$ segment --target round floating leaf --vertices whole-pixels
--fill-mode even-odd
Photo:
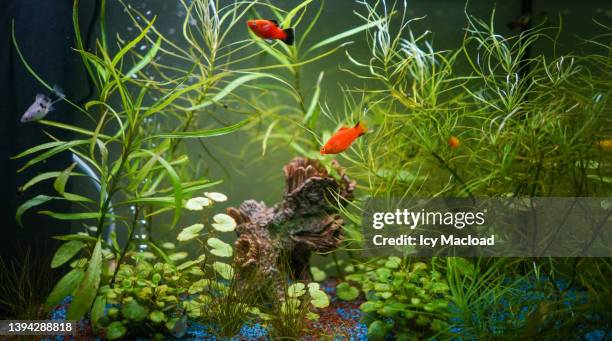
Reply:
[[[215,255],[219,257],[230,257],[233,255],[233,251],[232,246],[228,244],[217,238],[208,238],[207,243],[208,245],[213,248],[213,249],[209,251],[214,255]]]
[[[313,276],[313,280],[317,282],[321,282],[325,280],[326,278],[327,277],[325,272],[317,267],[314,267],[314,266],[310,268],[312,276]]]
[[[209,198],[201,197],[195,197],[188,200],[185,205],[185,208],[192,211],[198,211],[202,210],[206,207],[211,205],[212,203]]]
[[[320,289],[320,285],[318,283],[312,282],[308,284],[308,289],[310,293],[321,290]]]
[[[181,231],[177,237],[177,240],[181,241],[185,241],[190,240],[198,236],[199,232],[204,228],[204,224],[194,224],[190,226],[185,228]]]
[[[291,285],[289,287],[287,291],[287,295],[290,297],[300,297],[305,294],[305,285],[302,283],[298,282]]]
[[[216,202],[224,202],[228,200],[227,196],[221,193],[215,192],[205,192],[204,195],[210,199]]]
[[[311,291],[309,289],[309,293],[311,297],[311,303],[314,307],[319,308],[325,308],[329,306],[330,302],[329,298],[325,292],[321,290]]]
[[[152,322],[156,323],[160,323],[166,320],[166,316],[165,315],[162,311],[156,310],[149,314],[149,318]]]
[[[109,340],[115,340],[121,338],[126,332],[127,331],[125,326],[119,321],[115,321],[111,323],[110,323],[106,330],[106,338]]]
[[[122,314],[125,318],[137,321],[142,320],[147,317],[148,313],[148,308],[141,305],[135,300],[131,300],[124,304],[121,309]]]
[[[309,312],[306,314],[306,318],[312,321],[314,321],[318,320],[320,316],[317,314],[312,312]]]
[[[380,320],[377,320],[373,322],[368,326],[368,332],[367,334],[368,340],[384,340],[386,333],[386,326],[384,322]]]
[[[169,250],[171,250],[175,248],[175,244],[170,242],[164,242],[162,245],[163,248]]]
[[[226,214],[216,214],[213,218],[214,222],[212,225],[214,229],[220,232],[229,232],[234,231],[235,227],[236,227],[236,223],[233,218]]]
[[[219,262],[217,261],[213,263],[213,267],[216,272],[222,277],[227,280],[233,279],[234,271],[232,267],[232,266],[225,263]]]
[[[336,293],[339,299],[340,299],[344,301],[351,301],[356,299],[359,295],[359,290],[345,282],[341,283],[336,286]]]
[[[398,269],[401,265],[401,258],[394,256],[392,256],[388,258],[388,259],[385,263],[385,267],[387,268],[394,269]]]
[[[188,253],[186,252],[178,252],[169,255],[169,259],[174,262],[182,260],[188,257]]]

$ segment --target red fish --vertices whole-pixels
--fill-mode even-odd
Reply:
[[[279,27],[277,20],[264,20],[260,19],[258,20],[248,20],[247,25],[253,32],[253,33],[259,37],[272,40],[277,39],[282,41],[288,45],[292,45],[294,41],[294,29],[292,28],[283,29]]]
[[[455,136],[451,136],[448,141],[449,146],[453,149],[455,149],[459,147],[460,146],[460,142],[458,138]]]
[[[345,127],[340,128],[327,142],[321,149],[320,152],[322,154],[337,154],[349,148],[354,141],[359,137],[365,134],[366,130],[365,126],[359,122],[355,126],[351,128]]]

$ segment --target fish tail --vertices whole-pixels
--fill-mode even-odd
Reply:
[[[64,92],[60,86],[56,85],[55,84],[52,90],[52,94],[57,98],[54,101],[54,103],[61,100],[65,98],[66,96]]]
[[[292,28],[286,28],[288,29],[283,29],[283,31],[285,34],[285,38],[281,40],[286,44],[289,45],[293,45],[294,41],[294,29]]]
[[[364,124],[359,121],[358,121],[356,125],[355,124],[354,129],[356,129],[358,133],[358,136],[360,136],[364,135],[367,130]]]

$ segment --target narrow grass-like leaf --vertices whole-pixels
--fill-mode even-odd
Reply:
[[[213,129],[209,129],[196,131],[178,132],[163,134],[152,136],[146,139],[146,140],[158,138],[201,138],[217,136],[225,135],[235,131],[239,129],[252,121],[251,117],[232,125],[226,127]]]
[[[159,37],[157,41],[144,57],[137,62],[132,69],[125,74],[125,78],[127,79],[131,77],[137,73],[150,63],[154,59],[158,52],[160,48],[161,44],[161,37]]]
[[[37,206],[41,205],[51,200],[56,199],[60,199],[57,197],[52,197],[45,195],[39,195],[25,202],[21,205],[18,208],[16,212],[16,219],[19,225],[23,227],[21,218],[24,213],[31,208]]]
[[[368,29],[376,26],[382,22],[382,19],[375,21],[369,22],[365,24],[343,32],[323,40],[309,48],[306,53],[306,54],[317,49],[331,44],[343,39],[351,36]]]

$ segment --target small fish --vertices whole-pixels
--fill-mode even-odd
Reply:
[[[448,145],[453,149],[455,149],[459,147],[460,146],[460,142],[458,138],[455,136],[451,136],[448,141]]]
[[[275,20],[264,20],[260,19],[258,20],[248,20],[247,25],[253,32],[256,36],[269,40],[273,40],[277,39],[282,41],[288,45],[293,45],[294,39],[294,29],[290,28],[284,29],[280,28],[278,22]]]
[[[337,154],[344,151],[349,148],[354,141],[359,137],[365,134],[366,130],[365,126],[359,122],[355,126],[351,128],[345,127],[340,128],[327,142],[321,149],[320,152],[322,154]]]
[[[48,96],[40,93],[36,95],[35,100],[26,111],[21,118],[21,122],[23,123],[40,120],[46,116],[50,112],[54,110],[53,105],[58,102],[62,100],[66,97],[62,90],[58,86],[54,86],[53,90]]]
[[[604,150],[608,151],[612,151],[612,139],[607,139],[609,140],[602,140],[598,143],[601,149]]]

